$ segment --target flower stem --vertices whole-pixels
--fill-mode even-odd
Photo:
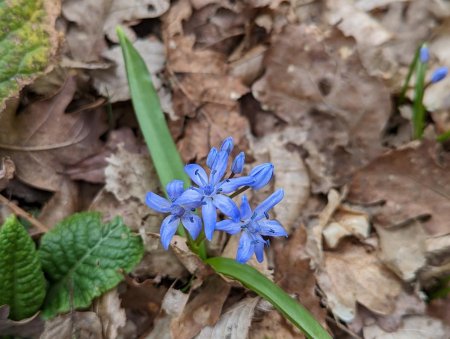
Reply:
[[[247,186],[245,186],[240,189],[236,191],[229,196],[231,198],[233,198],[242,193],[251,187]]]

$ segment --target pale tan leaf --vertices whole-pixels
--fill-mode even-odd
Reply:
[[[125,311],[121,306],[121,301],[117,292],[117,288],[116,288],[102,295],[99,299],[95,301],[94,309],[100,320],[102,326],[103,334],[105,339],[116,339],[118,335],[118,330],[126,325],[126,315]]]

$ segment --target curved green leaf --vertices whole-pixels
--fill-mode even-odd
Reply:
[[[116,218],[107,224],[102,224],[100,214],[93,212],[85,212],[72,215],[61,222],[53,229],[43,236],[39,251],[43,269],[49,279],[50,285],[44,305],[42,314],[44,318],[51,318],[59,313],[66,312],[72,309],[88,307],[94,298],[114,287],[124,278],[123,273],[129,273],[142,257],[144,249],[141,238],[132,234],[127,226],[123,224],[121,218]]]
[[[20,89],[45,71],[55,53],[58,41],[57,34],[54,28],[54,24],[58,11],[58,4],[52,1],[44,0],[0,0],[0,111],[3,109],[5,100],[10,97],[16,95]]]
[[[20,320],[30,317],[38,311],[44,300],[46,284],[37,252],[33,241],[20,223],[13,214],[5,222],[0,231],[0,306],[6,304],[10,306],[10,318],[14,320]]]
[[[118,28],[117,32],[122,49],[124,58],[133,106],[150,153],[161,184],[165,187],[167,183],[175,179],[183,180],[186,186],[190,186],[190,181],[184,171],[184,165],[177,150],[169,130],[163,113],[161,109],[159,98],[153,85],[149,71],[144,61],[137,51],[126,37],[122,29]]]
[[[328,339],[332,337],[329,334],[315,319],[308,310],[291,297],[278,286],[255,269],[250,266],[241,264],[232,259],[218,257],[214,257],[204,261],[211,266],[215,271],[224,275],[240,281],[243,285],[267,300],[298,328],[303,331],[308,338],[321,339]]]

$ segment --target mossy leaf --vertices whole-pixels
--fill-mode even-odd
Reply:
[[[0,231],[0,305],[9,305],[10,309],[10,313],[9,317],[14,320],[19,320],[27,318],[31,316],[37,312],[44,301],[46,284],[38,254],[34,243],[22,225],[13,214],[5,222]]]
[[[58,35],[55,29],[54,24],[59,11],[59,2],[46,0],[0,0],[0,111],[3,110],[6,99],[16,95],[23,86],[30,83],[38,76],[42,74],[47,70],[55,55],[58,43]]]
[[[65,219],[43,236],[39,251],[43,269],[50,283],[49,288],[42,312],[43,317],[47,319],[72,309],[88,307],[94,298],[115,287],[124,277],[124,273],[129,273],[141,259],[144,251],[141,237],[132,234],[129,229],[120,218],[116,218],[108,223],[102,225],[101,214],[94,212],[83,212],[71,216]]]

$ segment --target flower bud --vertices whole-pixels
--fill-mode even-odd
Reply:
[[[447,76],[448,72],[448,68],[446,67],[439,67],[432,74],[430,82],[432,83],[436,83],[442,80]]]
[[[236,174],[240,174],[243,170],[243,168],[245,160],[245,156],[244,152],[242,152],[238,154],[233,161],[231,168],[232,173]]]
[[[420,61],[423,63],[427,63],[429,60],[429,50],[427,46],[425,45],[423,45],[420,49],[419,55],[420,57]]]
[[[255,182],[249,186],[256,190],[260,189],[261,188],[267,184],[271,179],[273,175],[274,167],[272,163],[264,163],[259,165],[252,169],[249,175],[255,179]]]
[[[232,137],[228,137],[223,141],[220,150],[222,151],[226,151],[229,155],[233,149],[233,139]]]
[[[218,152],[216,148],[214,146],[210,151],[207,157],[206,161],[206,165],[210,168],[212,168],[217,158]]]

